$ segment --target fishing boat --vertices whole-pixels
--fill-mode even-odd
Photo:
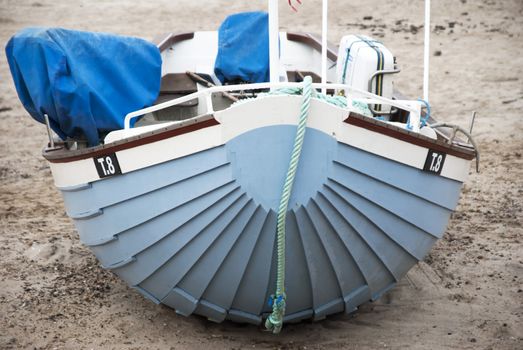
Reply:
[[[48,125],[50,140],[43,152],[82,242],[92,250],[103,267],[112,271],[149,300],[169,306],[182,315],[198,314],[218,323],[226,320],[265,325],[276,333],[284,323],[309,319],[320,320],[333,313],[353,312],[363,303],[377,299],[390,289],[424,256],[444,233],[477,150],[469,131],[455,125],[436,122],[428,112],[428,39],[425,48],[424,100],[410,100],[393,91],[392,81],[400,71],[393,57],[383,44],[363,36],[345,36],[338,49],[327,42],[327,1],[323,2],[323,36],[278,31],[278,2],[270,0],[268,13],[249,13],[230,16],[218,30],[161,35],[151,44],[157,51],[152,60],[145,54],[114,61],[118,66],[128,62],[141,80],[158,74],[159,91],[150,93],[151,104],[133,103],[145,94],[117,95],[139,84],[126,82],[113,89],[110,81],[81,101],[104,102],[96,93],[108,88],[114,104],[123,102],[128,111],[119,118],[120,128],[100,128],[91,135],[76,126],[66,133],[59,108],[34,108],[32,77],[10,65],[19,94],[30,114]],[[15,36],[8,48],[8,58],[16,59],[17,46],[29,45]],[[106,74],[118,74],[118,69],[94,73],[90,64],[89,79],[101,78]],[[56,54],[56,43],[64,32],[46,32]],[[426,3],[426,38],[430,31],[430,2]],[[65,104],[83,91],[70,88]],[[72,74],[76,66],[71,63],[62,75]],[[466,135],[464,141],[455,136],[458,131]],[[64,114],[74,117],[74,107]],[[53,95],[55,105],[61,96]]]

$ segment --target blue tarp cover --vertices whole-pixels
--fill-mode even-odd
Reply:
[[[240,80],[254,83],[265,82],[269,81],[270,72],[269,69],[269,50],[268,17],[267,13],[263,12],[247,12],[228,16],[219,28],[219,41],[218,52],[215,63],[215,73],[219,80],[223,83]]]
[[[122,128],[125,115],[130,112],[150,105],[155,101],[159,92],[161,75],[161,58],[158,48],[154,45],[141,39],[100,33],[93,33],[54,28],[29,28],[21,31],[11,38],[6,47],[6,54],[19,98],[30,115],[39,122],[44,122],[43,114],[48,114],[52,129],[62,138],[69,137],[74,138],[85,137],[91,146],[99,144],[100,133]]]

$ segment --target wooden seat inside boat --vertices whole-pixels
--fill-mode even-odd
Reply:
[[[197,85],[186,73],[168,73],[161,78],[160,91],[157,100],[153,103],[155,105],[187,95],[198,91]],[[189,101],[155,112],[150,115],[146,115],[137,122],[137,126],[142,126],[154,124],[159,122],[184,120],[197,114],[198,99],[196,98]]]
[[[193,93],[197,91],[197,87],[195,82],[185,73],[169,73],[161,78],[160,95],[165,94],[181,94],[183,95]]]

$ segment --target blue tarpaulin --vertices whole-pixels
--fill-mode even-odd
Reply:
[[[215,73],[219,80],[224,83],[241,80],[252,83],[268,82],[270,77],[269,64],[269,49],[268,16],[266,12],[247,12],[228,16],[219,28],[219,39],[218,53],[215,62]]]
[[[100,33],[93,33],[54,28],[29,28],[21,31],[11,38],[6,47],[6,54],[19,98],[30,115],[39,122],[44,122],[43,114],[48,114],[52,129],[62,138],[86,138],[90,146],[97,145],[103,133],[122,128],[125,115],[130,112],[150,105],[155,101],[159,92],[161,75],[161,58],[158,48],[154,45],[141,39]]]

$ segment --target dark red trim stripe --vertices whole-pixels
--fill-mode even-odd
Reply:
[[[62,163],[75,161],[95,157],[99,157],[123,150],[132,148],[177,136],[213,126],[220,124],[213,116],[210,119],[184,126],[173,128],[168,127],[159,131],[157,130],[127,139],[106,145],[94,147],[90,150],[81,150],[77,152],[73,151],[48,151],[44,150],[43,155],[49,162],[56,163]]]
[[[451,145],[441,141],[431,139],[422,135],[387,124],[355,113],[350,113],[348,117],[344,120],[345,123],[359,127],[392,137],[403,141],[429,149],[446,153],[463,159],[472,160],[475,156],[475,152],[471,150],[455,145]]]

